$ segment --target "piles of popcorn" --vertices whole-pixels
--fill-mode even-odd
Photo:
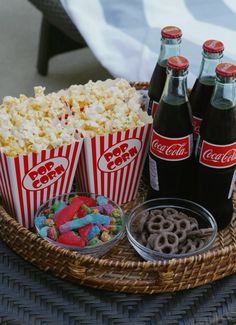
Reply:
[[[3,99],[3,103],[0,106],[0,145],[2,152],[9,156],[33,152],[39,152],[42,150],[55,148],[65,144],[69,144],[84,137],[90,137],[101,134],[109,133],[113,133],[119,130],[123,131],[152,122],[146,113],[141,108],[141,99],[139,93],[124,79],[109,80],[104,81],[89,82],[85,85],[73,85],[68,89],[44,95],[45,88],[41,87],[34,87],[35,97],[28,97],[22,95],[18,98],[8,96]]]

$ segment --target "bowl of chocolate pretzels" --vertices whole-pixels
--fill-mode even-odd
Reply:
[[[205,252],[211,248],[215,240],[217,233],[217,225],[215,219],[208,210],[194,202],[182,199],[174,198],[159,198],[144,202],[131,211],[130,215],[126,224],[126,229],[128,240],[137,252],[147,261],[187,257]]]

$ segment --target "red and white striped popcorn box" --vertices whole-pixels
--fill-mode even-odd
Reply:
[[[38,208],[50,198],[70,192],[77,166],[78,161],[82,146],[83,140],[69,145],[64,145],[58,148],[49,150],[44,150],[39,153],[34,153],[24,154],[14,157],[8,157],[4,154],[0,152],[0,189],[4,206],[11,216],[14,216],[19,223],[28,228],[34,226],[34,217]]]
[[[130,201],[134,199],[136,195],[145,159],[149,146],[152,123],[125,131],[119,131],[113,134],[102,135],[84,139],[83,145],[78,165],[77,175],[79,190],[103,195],[113,200],[118,204],[122,204]]]

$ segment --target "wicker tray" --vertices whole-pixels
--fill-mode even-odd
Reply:
[[[175,259],[168,261],[144,262],[137,254],[125,238],[111,251],[100,259],[89,256],[83,256],[78,253],[59,248],[38,237],[36,234],[23,227],[17,222],[0,206],[0,238],[14,251],[28,261],[35,265],[42,270],[51,272],[54,276],[75,281],[88,286],[121,292],[146,293],[150,294],[159,292],[174,291],[191,288],[214,281],[236,272],[236,214],[235,212],[231,225],[219,233],[213,248],[208,252],[200,255],[182,259]],[[123,206],[126,216],[132,208],[144,200],[146,189],[142,182],[136,200]],[[234,208],[236,213],[236,193],[234,193]]]
[[[175,291],[192,288],[200,285],[212,282],[236,272],[236,193],[234,193],[234,215],[230,226],[219,233],[216,240],[213,248],[208,252],[200,255],[182,259],[174,259],[169,261],[145,262],[140,258],[125,238],[111,251],[100,259],[89,256],[83,256],[78,253],[59,248],[38,237],[35,233],[23,227],[14,219],[0,206],[0,238],[14,251],[28,261],[44,271],[50,271],[54,276],[71,280],[88,286],[121,292],[146,293],[150,294],[154,293],[170,291]],[[146,192],[146,187],[141,183],[136,200],[123,206],[123,209],[127,217],[132,208],[141,203],[144,199]],[[147,89],[147,83],[131,83],[138,89]]]

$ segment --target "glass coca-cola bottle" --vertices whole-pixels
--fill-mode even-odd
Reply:
[[[181,56],[173,56],[167,60],[167,78],[162,96],[153,123],[153,132],[151,137],[149,157],[150,181],[151,189],[148,194],[147,198],[150,199],[158,197],[169,197],[192,198],[192,176],[194,159],[193,158],[193,140],[192,119],[191,110],[187,95],[187,76],[189,63],[187,59]]]
[[[230,223],[233,211],[232,199],[232,195],[235,179],[236,149],[236,97],[235,86],[236,66],[226,63],[221,63],[216,68],[216,83],[212,98],[208,107],[200,128],[200,133],[198,138],[196,151],[197,155],[197,194],[196,198],[198,202],[208,209],[214,216],[220,229],[224,228]]]
[[[221,61],[223,54],[224,46],[222,42],[215,40],[208,40],[204,42],[203,47],[202,59],[201,64],[199,76],[196,80],[192,90],[190,94],[189,100],[191,105],[193,117],[193,124],[194,142],[196,141],[199,133],[200,126],[206,110],[210,102],[213,92],[215,84],[215,71],[216,67]]]
[[[163,91],[166,79],[166,67],[167,59],[172,56],[178,56],[180,53],[180,49],[182,32],[181,29],[175,26],[165,26],[161,31],[161,44],[159,57],[151,78],[148,91],[149,99],[148,113],[154,117],[160,99]]]

